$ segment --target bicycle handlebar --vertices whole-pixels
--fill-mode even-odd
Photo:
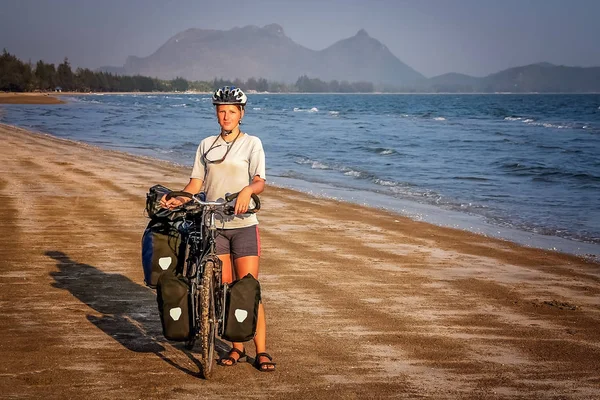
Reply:
[[[234,207],[231,206],[225,207],[227,204],[237,198],[240,192],[226,195],[224,201],[204,201],[199,199],[194,195],[188,192],[182,191],[170,191],[166,196],[166,201],[174,197],[184,197],[189,198],[193,201],[198,205],[203,206],[223,206],[224,212],[230,215],[234,213]],[[259,211],[261,206],[259,197],[256,194],[252,193],[251,197],[255,204],[254,208],[247,210],[246,213],[255,213]],[[185,204],[181,206],[185,208]]]

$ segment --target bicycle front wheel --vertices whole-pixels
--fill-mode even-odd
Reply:
[[[206,260],[202,280],[202,285],[200,289],[200,328],[199,337],[201,345],[201,358],[200,362],[202,371],[201,372],[205,379],[209,379],[211,375],[214,362],[215,337],[216,331],[216,320],[214,298],[214,282],[213,278],[215,265],[213,260]]]

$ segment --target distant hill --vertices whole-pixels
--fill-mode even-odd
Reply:
[[[583,68],[579,67],[557,66],[546,63],[540,63],[521,67],[511,68],[488,76],[484,79],[482,90],[488,92],[492,91],[495,92],[600,92],[600,67]]]
[[[408,85],[425,77],[401,61],[389,51],[387,47],[377,40],[369,36],[365,30],[361,29],[355,36],[339,41],[323,50],[318,52],[316,61],[313,65],[317,68],[314,75],[323,80],[346,80],[350,82],[366,81],[380,85],[384,84],[395,85]]]
[[[219,30],[189,29],[174,36],[148,57],[128,57],[123,68],[105,67],[101,70],[130,75],[141,75],[169,79],[180,77],[190,80],[211,80],[215,78],[233,79],[238,78],[244,80],[253,77],[288,83],[293,83],[302,75],[325,80],[333,80],[354,82],[361,81],[392,85],[407,85],[425,77],[402,62],[389,51],[387,47],[361,30],[353,37],[342,40],[323,50],[317,51],[301,46],[285,35],[283,28],[275,23],[264,27],[248,26],[225,31]]]
[[[479,88],[481,84],[482,78],[479,78],[457,73],[449,73],[434,77],[421,82],[423,90],[437,92],[474,92],[476,88]]]
[[[418,85],[418,91],[449,92],[481,92],[485,93],[506,92],[524,93],[537,92],[546,93],[555,92],[559,93],[563,92],[600,92],[600,67],[592,67],[586,68],[580,67],[558,66],[544,62],[519,67],[511,68],[480,78],[459,74],[446,74],[428,79]]]

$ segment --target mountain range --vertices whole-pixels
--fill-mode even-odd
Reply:
[[[317,51],[306,48],[286,36],[282,27],[275,23],[261,28],[253,25],[227,30],[189,29],[175,35],[148,57],[129,56],[123,67],[104,67],[100,70],[125,75],[140,75],[168,79],[180,77],[193,81],[197,80],[208,81],[218,78],[246,80],[253,77],[276,82],[293,83],[302,75],[326,81],[372,82],[378,90],[382,89],[415,92],[600,92],[600,67],[589,68],[558,66],[547,63],[541,63],[507,69],[484,77],[476,77],[455,73],[450,73],[430,78],[425,77],[392,54],[386,46],[362,29],[354,36],[341,40],[322,50]]]

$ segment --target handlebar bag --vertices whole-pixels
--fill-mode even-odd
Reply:
[[[179,273],[183,270],[185,259],[185,241],[180,230],[182,221],[171,221],[167,219],[152,219],[147,226],[142,237],[142,264],[144,275],[144,282],[148,287],[155,288],[161,275],[167,272],[172,274]]]
[[[249,272],[247,275],[228,286],[228,293],[226,297],[224,326],[222,338],[234,342],[243,342],[251,340],[255,335],[258,316],[258,309],[261,298],[260,284]]]
[[[152,219],[167,219],[172,221],[184,218],[185,212],[181,210],[176,211],[160,207],[160,201],[163,196],[172,191],[165,186],[157,184],[150,188],[146,196],[146,205],[145,210],[148,217]]]
[[[191,323],[192,318],[191,311],[189,291],[189,282],[185,276],[167,273],[160,276],[157,287],[157,298],[158,306],[164,337],[169,340],[176,341],[185,341],[190,339],[192,335],[191,330]]]

